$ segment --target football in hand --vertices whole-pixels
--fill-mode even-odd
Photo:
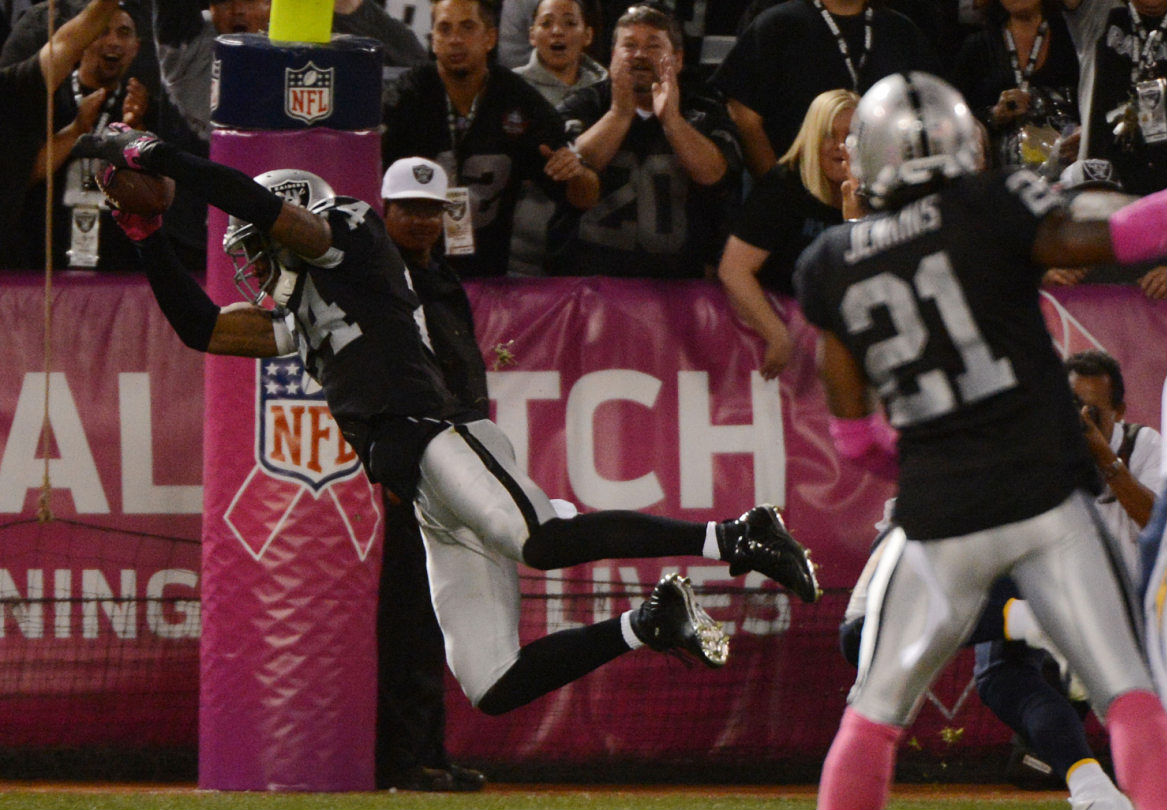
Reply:
[[[110,171],[106,165],[100,165],[96,174],[99,186],[110,203],[125,212],[149,217],[161,214],[169,207],[174,198],[175,184],[171,178],[139,170],[124,168]]]

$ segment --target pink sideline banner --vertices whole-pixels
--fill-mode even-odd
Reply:
[[[44,466],[41,445],[45,384],[43,281],[36,275],[0,274],[0,317],[5,325],[4,362],[0,364],[0,661],[0,747],[89,746],[140,748],[190,746],[194,737],[197,702],[202,491],[202,357],[180,344],[139,277],[75,272],[55,275],[49,407],[52,523],[38,524],[35,517]]]
[[[820,607],[803,606],[757,580],[761,595],[733,612],[715,592],[705,600],[715,617],[733,623],[733,661],[724,671],[685,670],[664,656],[632,654],[549,697],[499,719],[475,713],[453,692],[447,741],[453,756],[483,761],[576,763],[689,756],[713,762],[745,751],[769,761],[822,758],[853,674],[836,653],[833,629],[846,590],[861,566],[888,487],[838,463],[825,436],[826,413],[811,361],[813,336],[793,303],[778,301],[799,344],[799,354],[775,384],[754,375],[763,347],[732,315],[720,288],[703,282],[663,283],[595,278],[481,281],[469,284],[496,414],[532,475],[553,497],[566,497],[586,509],[623,507],[697,519],[723,518],[763,499],[783,504],[792,530],[813,548],[826,588],[841,589]],[[141,278],[68,276],[56,280],[52,403],[54,511],[63,520],[42,526],[33,522],[40,476],[37,444],[43,395],[39,280],[7,274],[0,292],[0,314],[11,328],[9,362],[0,367],[0,645],[9,675],[0,680],[0,744],[11,747],[57,744],[165,745],[194,743],[197,622],[186,603],[199,598],[197,546],[172,542],[164,555],[135,533],[197,538],[200,516],[176,511],[199,492],[202,357],[174,339]],[[1046,296],[1043,306],[1056,341],[1067,352],[1099,345],[1119,358],[1126,374],[1129,418],[1158,426],[1159,393],[1167,368],[1167,304],[1147,301],[1132,287],[1082,287]],[[716,588],[725,567],[680,559],[596,564],[525,581],[524,631],[530,638],[572,622],[590,622],[630,607],[627,598],[563,600],[550,597],[593,594],[611,583],[634,583],[639,594],[669,566]],[[912,733],[923,749],[960,752],[1009,739],[968,691],[967,656],[935,686]],[[125,609],[121,596],[148,596],[152,581],[172,600],[161,614]],[[285,557],[312,540],[311,526],[275,536],[264,553]],[[115,642],[126,671],[109,669],[90,699],[93,663]],[[83,583],[105,596],[92,607],[44,605],[41,596],[80,595]],[[227,482],[243,482],[255,460],[207,469]],[[237,541],[236,575],[247,576],[255,555]],[[286,509],[289,495],[272,491],[256,502]],[[679,706],[677,695],[701,694],[699,708]],[[373,560],[381,547],[374,536],[366,552]],[[687,717],[683,734],[674,733],[679,712]],[[334,554],[360,556],[351,543]],[[253,364],[241,384],[263,373]],[[77,528],[64,518],[102,528]]]

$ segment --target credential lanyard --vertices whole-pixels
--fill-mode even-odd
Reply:
[[[119,84],[118,90],[107,97],[103,105],[102,111],[92,131],[96,133],[105,128],[122,98],[124,86]],[[78,73],[75,69],[71,76],[71,84],[76,107],[79,111],[84,97],[79,79]]]
[[[97,133],[103,130],[109,122],[114,112],[120,104],[124,89],[124,85],[119,84],[118,90],[114,93],[108,95],[105,101],[101,112],[91,132]],[[77,69],[71,74],[71,86],[76,108],[80,112],[83,96]],[[93,168],[94,159],[90,158],[82,158],[81,169],[82,185],[91,184],[94,173]]]
[[[857,64],[853,61],[847,43],[831,13],[825,8],[821,0],[812,0],[813,5],[819,12],[832,34],[836,39],[837,45],[852,80],[852,89],[857,91],[859,87],[859,73],[863,70],[872,46],[873,34],[873,10],[870,4],[866,7],[864,16],[865,26],[863,52],[860,57]]]
[[[466,134],[472,126],[476,117],[478,104],[485,89],[484,87],[473,100],[466,116],[459,116],[448,94],[445,98],[447,110],[447,121],[452,150],[455,156],[455,184],[460,185],[461,160],[459,156],[459,147]]]
[[[1141,19],[1132,1],[1128,0],[1128,7],[1134,32],[1140,43],[1139,56],[1132,68],[1131,77],[1132,83],[1136,83],[1142,79],[1150,77],[1156,62],[1156,52],[1167,30],[1167,14],[1156,29],[1148,33],[1144,27]]]
[[[1004,38],[1014,76],[1016,87],[1024,92],[1028,92],[1031,77],[1034,72],[1043,45],[1049,31],[1048,21],[1043,20],[1039,27],[1024,70],[1020,66],[1015,40],[1007,25],[1004,29]]]

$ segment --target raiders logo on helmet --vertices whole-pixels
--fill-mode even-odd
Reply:
[[[298,179],[290,179],[270,186],[270,190],[276,195],[289,202],[302,207],[308,207],[310,196],[310,189],[307,181]]]

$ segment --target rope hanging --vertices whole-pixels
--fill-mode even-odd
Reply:
[[[52,293],[53,247],[54,155],[54,99],[55,75],[46,76],[47,93],[46,114],[46,134],[45,257],[45,284],[43,305],[44,363],[44,377],[45,383],[41,438],[41,451],[44,465],[40,495],[38,501],[37,518],[39,522],[45,523],[53,519],[50,503],[52,488],[50,474],[50,381],[52,365]],[[56,15],[56,0],[48,0],[47,29],[50,71],[54,70],[54,38]]]

